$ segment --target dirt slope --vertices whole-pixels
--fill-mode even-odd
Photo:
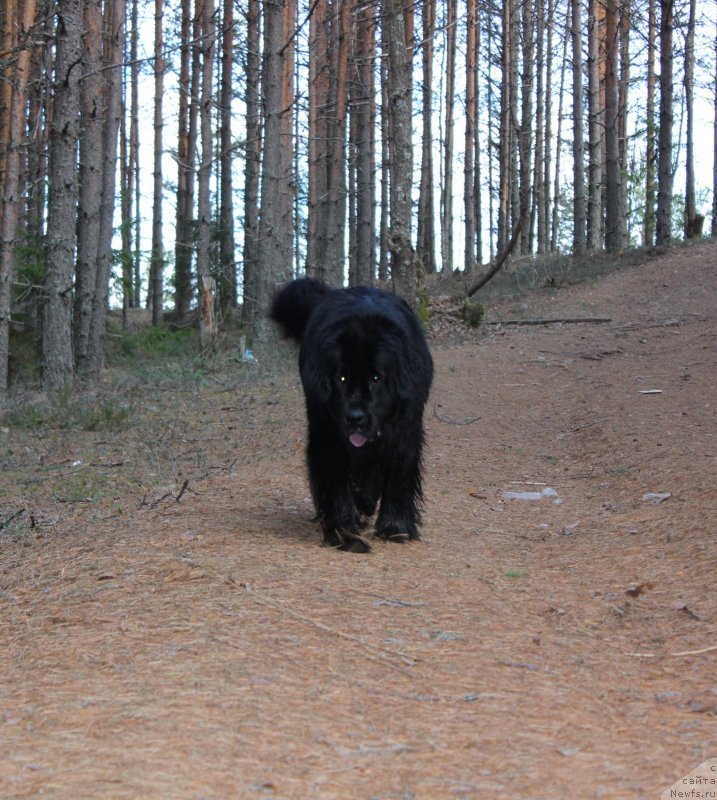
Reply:
[[[0,534],[0,798],[381,798],[532,798],[653,798],[706,759],[717,756],[717,614],[715,529],[717,520],[717,247],[704,244],[583,285],[488,309],[488,319],[606,317],[610,323],[488,327],[477,333],[433,339],[437,375],[427,420],[425,539],[410,547],[377,543],[371,555],[343,554],[320,547],[304,477],[302,403],[296,375],[224,396],[221,416],[205,416],[201,429],[180,431],[188,453],[203,439],[202,462],[185,459],[171,479],[189,485],[178,501],[124,503],[122,515],[65,506],[26,536]],[[512,499],[506,494],[547,491],[541,499]]]

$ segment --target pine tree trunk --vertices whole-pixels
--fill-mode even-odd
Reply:
[[[571,0],[572,27],[573,83],[573,189],[574,193],[573,208],[574,217],[573,224],[573,250],[576,255],[584,254],[586,247],[586,212],[585,189],[584,146],[583,80],[582,75],[583,66],[582,47],[582,25],[581,0]]]
[[[264,0],[264,53],[262,73],[264,120],[264,131],[260,218],[258,244],[258,266],[255,288],[255,305],[250,324],[253,337],[260,341],[271,341],[276,335],[274,326],[270,325],[266,311],[276,288],[290,277],[292,264],[293,200],[292,174],[293,128],[290,124],[290,101],[293,73],[293,37],[287,36],[287,29],[293,20],[294,4],[291,0]]]
[[[630,0],[619,0],[619,17],[618,42],[620,65],[618,85],[618,141],[620,184],[618,221],[620,248],[628,247],[628,187],[627,183],[628,165],[628,111],[630,76],[630,23],[631,13]]]
[[[446,0],[446,62],[445,116],[443,152],[443,176],[441,198],[441,244],[442,270],[451,273],[454,267],[453,254],[453,172],[454,150],[454,122],[456,55],[456,0]]]
[[[44,291],[45,297],[42,338],[43,384],[46,389],[56,390],[71,383],[73,379],[72,333],[71,327],[72,311],[73,268],[75,262],[78,182],[76,159],[79,135],[80,87],[81,72],[78,66],[82,56],[82,0],[58,0],[54,81],[54,100],[51,124],[48,179],[50,187],[47,224]]]
[[[671,241],[672,193],[673,187],[672,154],[673,94],[673,0],[660,0],[660,116],[658,138],[658,188],[656,222],[656,245],[668,245]]]
[[[162,22],[163,24],[163,0],[155,0],[154,53],[154,147],[152,237],[150,271],[150,291],[152,318],[152,325],[158,325],[162,322],[163,302],[163,286],[164,252],[162,225],[163,178],[162,172],[163,128],[163,96],[165,67]]]
[[[418,278],[417,261],[411,239],[411,199],[413,166],[411,97],[412,89],[412,42],[408,37],[406,11],[402,0],[384,0],[384,21],[388,46],[389,82],[389,106],[388,111],[390,131],[389,138],[390,183],[390,227],[388,243],[391,254],[391,278],[393,290],[400,295],[415,309],[418,305]]]
[[[232,116],[232,76],[234,36],[233,0],[223,0],[222,44],[221,57],[220,137],[220,191],[219,252],[221,283],[219,289],[222,306],[235,308],[237,304],[237,282],[234,247],[233,184],[232,180],[233,148],[231,120]]]
[[[601,249],[602,235],[602,201],[603,169],[604,113],[601,102],[600,79],[600,44],[601,30],[605,30],[600,21],[604,16],[604,4],[599,0],[590,0],[588,10],[589,17],[588,32],[588,146],[589,153],[588,164],[587,242],[587,252],[595,252]]]
[[[209,355],[213,354],[216,348],[217,331],[215,310],[216,296],[216,283],[211,274],[210,252],[211,242],[211,224],[210,184],[214,151],[211,108],[213,96],[212,84],[216,34],[214,0],[198,0],[197,9],[197,17],[201,19],[201,51],[202,55],[200,109],[201,154],[197,178],[198,212],[198,235],[197,258],[198,289],[200,309],[199,320],[199,333],[202,352]]]
[[[422,5],[422,65],[423,73],[422,96],[422,145],[417,226],[417,253],[422,262],[427,273],[436,273],[434,205],[433,136],[433,69],[436,7],[435,0],[425,0]]]
[[[544,171],[545,137],[544,106],[545,84],[544,80],[545,46],[545,11],[544,0],[536,0],[536,85],[535,156],[534,175],[533,180],[535,199],[534,205],[535,229],[537,236],[537,253],[541,254],[546,251],[545,220],[546,216],[546,185]]]
[[[685,211],[684,230],[685,238],[695,238],[701,236],[702,218],[697,217],[695,188],[694,151],[694,87],[696,0],[689,0],[689,17],[685,44],[684,67],[684,81],[686,116],[686,144],[685,167],[686,182],[685,187]]]
[[[650,247],[654,243],[655,227],[655,198],[656,194],[655,177],[655,71],[654,67],[655,55],[655,31],[656,27],[655,0],[648,0],[648,30],[646,80],[646,144],[645,167],[645,208],[643,226],[643,246]]]
[[[26,93],[30,63],[30,47],[19,49],[13,69],[5,76],[11,89],[8,112],[7,153],[2,184],[2,202],[0,206],[2,221],[0,248],[0,405],[5,397],[8,381],[9,337],[9,326],[11,311],[11,290],[15,268],[15,249],[21,199],[20,192],[20,145],[24,133]],[[19,37],[26,37],[35,20],[35,0],[24,0],[20,25]]]
[[[259,27],[260,11],[259,0],[248,0],[246,21],[247,25],[246,42],[247,55],[245,69],[245,110],[246,148],[244,174],[244,233],[243,256],[243,302],[242,317],[244,325],[249,327],[257,312],[256,293],[258,261],[257,248],[258,234],[259,178],[261,133],[259,95],[261,61],[260,56],[260,31]]]
[[[117,144],[120,120],[122,89],[122,73],[121,69],[125,34],[125,0],[116,0],[105,4],[104,38],[105,42],[106,89],[105,120],[103,128],[102,194],[97,263],[93,296],[93,303],[86,362],[83,374],[95,382],[99,381],[104,362],[104,349],[106,324],[109,301],[109,284],[112,262],[117,163]]]
[[[192,44],[192,17],[191,0],[181,0],[181,15],[180,54],[177,152],[177,186],[175,260],[175,313],[179,319],[185,318],[189,311],[192,297],[191,282],[191,269],[193,246],[193,197],[192,186],[194,179],[194,152],[190,147],[190,106],[194,101],[192,95],[192,53],[195,45]]]
[[[465,224],[464,269],[465,274],[471,274],[476,266],[476,252],[475,245],[476,231],[475,226],[474,163],[477,107],[476,98],[476,0],[467,0],[466,39],[466,96],[465,103],[466,113],[465,118],[464,181],[464,208]]]
[[[551,251],[550,222],[550,211],[551,207],[550,198],[552,155],[552,107],[553,85],[553,38],[554,16],[554,0],[547,0],[546,23],[546,32],[545,109],[544,173],[544,195],[543,230],[542,235],[544,246],[543,252]]]
[[[606,249],[610,252],[616,252],[621,248],[620,225],[619,219],[621,184],[619,157],[618,98],[618,11],[617,0],[606,0],[605,12],[606,16],[606,46],[605,95],[606,181],[605,195],[606,209]]]
[[[74,298],[73,339],[75,362],[78,374],[85,376],[89,342],[89,335],[96,280],[99,245],[103,172],[103,131],[107,98],[106,87],[102,66],[103,50],[102,12],[100,0],[86,0],[84,7],[84,25],[82,70],[83,76],[80,86],[81,110],[81,133],[79,147],[80,173],[78,211],[79,216]]]
[[[510,238],[510,199],[512,191],[512,182],[511,133],[512,123],[511,118],[513,85],[511,79],[513,60],[511,29],[513,25],[512,18],[513,0],[505,0],[502,6],[501,57],[500,112],[498,154],[499,175],[498,198],[498,221],[497,250],[502,253]]]
[[[356,31],[353,60],[353,81],[351,87],[351,117],[352,141],[355,152],[355,224],[354,279],[357,284],[368,285],[374,283],[375,269],[374,219],[375,207],[375,108],[374,104],[375,84],[373,61],[375,55],[374,32],[375,5],[371,2],[358,5],[354,12],[356,17]]]
[[[523,0],[521,28],[522,50],[521,111],[521,118],[519,138],[520,200],[519,216],[522,222],[521,231],[521,254],[528,255],[532,252],[532,228],[530,224],[532,191],[531,178],[532,133],[534,124],[532,99],[533,95],[534,29],[532,6],[533,0]]]

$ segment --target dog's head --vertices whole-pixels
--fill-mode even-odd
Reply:
[[[349,446],[357,449],[370,446],[383,436],[390,421],[396,414],[401,401],[396,385],[400,369],[396,343],[391,347],[391,333],[384,320],[362,319],[344,320],[335,336],[325,342],[321,358],[305,362],[301,370],[308,401],[321,406],[333,420],[343,440]]]

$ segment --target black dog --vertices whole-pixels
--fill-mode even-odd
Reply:
[[[419,538],[422,450],[424,442],[423,413],[432,381],[433,365],[421,325],[405,301],[395,295],[364,287],[334,290],[314,279],[299,279],[288,284],[275,296],[270,314],[287,335],[301,342],[299,365],[306,401],[309,433],[307,455],[310,483],[317,515],[323,525],[325,545],[362,553],[371,548],[359,530],[380,504],[375,535],[384,540],[400,542]]]

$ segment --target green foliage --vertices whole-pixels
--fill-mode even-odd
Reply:
[[[147,360],[183,357],[189,354],[195,355],[198,351],[196,330],[191,327],[175,330],[171,330],[164,326],[151,326],[129,333],[124,333],[114,336],[110,344],[111,353],[122,359],[143,359]]]
[[[11,428],[23,429],[36,431],[43,428],[57,430],[114,431],[122,429],[133,416],[135,412],[132,405],[120,401],[113,397],[89,399],[70,390],[63,390],[51,398],[24,402],[10,408],[4,415],[4,424]]]
[[[483,304],[470,298],[466,298],[463,305],[462,314],[464,321],[471,327],[476,328],[480,326],[485,313],[485,308]]]

